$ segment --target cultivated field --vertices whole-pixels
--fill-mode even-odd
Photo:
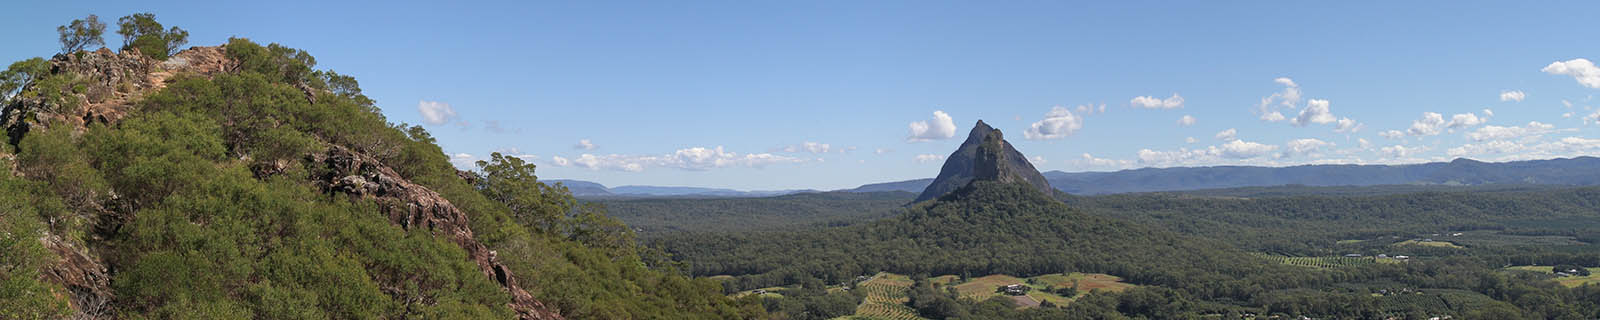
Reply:
[[[909,301],[907,292],[914,282],[906,276],[887,273],[879,273],[871,278],[858,284],[856,290],[865,290],[866,295],[861,304],[857,307],[856,314],[848,318],[859,319],[890,319],[899,320],[920,319],[915,311],[905,305]]]
[[[1412,239],[1414,240],[1409,240],[1403,241],[1393,244],[1395,246],[1402,246],[1413,245],[1424,246],[1439,247],[1461,249],[1465,249],[1465,247],[1446,241],[1427,241]]]
[[[1381,258],[1369,256],[1359,257],[1330,256],[1314,257],[1293,257],[1263,254],[1256,254],[1259,256],[1270,261],[1289,265],[1319,268],[1333,268],[1373,264],[1380,263],[1390,264],[1403,262],[1403,260],[1388,258]]]
[[[1586,268],[1590,271],[1591,275],[1587,276],[1576,276],[1560,277],[1552,279],[1562,285],[1568,287],[1576,287],[1588,284],[1600,284],[1600,268]],[[1552,266],[1515,266],[1506,268],[1506,270],[1526,271],[1531,272],[1537,272],[1549,274],[1553,273]]]

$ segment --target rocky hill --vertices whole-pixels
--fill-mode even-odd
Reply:
[[[1028,161],[1026,157],[1015,149],[1009,142],[1005,141],[1002,132],[979,120],[961,146],[947,158],[938,175],[914,201],[918,202],[935,198],[953,191],[969,184],[974,180],[1027,183],[1047,195],[1053,194],[1050,184]]]
[[[631,230],[598,208],[581,208],[569,191],[537,181],[531,165],[498,156],[477,172],[457,171],[424,127],[390,123],[351,77],[315,68],[315,59],[302,50],[236,38],[224,45],[193,47],[156,59],[136,49],[80,51],[13,63],[0,77],[0,126],[7,135],[0,147],[0,280],[0,319],[235,318],[286,316],[305,318],[516,318],[751,319],[764,314],[758,302],[729,300],[714,280],[685,278],[636,248]]]

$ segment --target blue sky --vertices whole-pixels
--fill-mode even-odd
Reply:
[[[133,12],[153,12],[161,22],[191,31],[190,45],[219,45],[232,35],[309,50],[323,67],[355,76],[392,121],[426,125],[463,167],[495,150],[524,156],[539,164],[540,177],[590,180],[610,185],[683,185],[742,189],[845,188],[867,183],[930,177],[979,118],[998,128],[1042,170],[1097,171],[1144,167],[1334,163],[1416,163],[1464,157],[1494,161],[1600,154],[1593,97],[1600,89],[1600,71],[1585,59],[1600,59],[1600,43],[1592,39],[1594,2],[1336,2],[1125,3],[864,1],[770,2],[371,2],[219,1],[152,3],[29,0],[0,10],[1,60],[14,61],[57,52],[55,27],[91,13],[109,22]],[[915,136],[915,122],[928,129]]]

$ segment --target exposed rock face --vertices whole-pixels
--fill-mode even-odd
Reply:
[[[935,180],[913,201],[918,202],[936,198],[967,185],[974,180],[1009,182],[1025,182],[1048,195],[1054,193],[1047,180],[1027,161],[1026,157],[1005,141],[1001,131],[993,128],[980,120],[975,125],[968,137],[958,149],[948,157]]]
[[[9,144],[16,145],[32,127],[46,125],[55,120],[80,129],[93,122],[113,123],[125,116],[139,96],[166,86],[166,81],[178,73],[209,75],[228,71],[235,64],[226,55],[222,47],[192,47],[174,55],[163,63],[144,57],[136,48],[115,53],[105,47],[97,51],[55,55],[50,61],[52,76],[73,76],[82,86],[81,92],[73,94],[79,104],[68,106],[54,106],[40,98],[18,98],[0,111],[0,126],[6,129]]]
[[[55,235],[49,235],[42,242],[46,248],[57,257],[56,263],[47,265],[42,275],[45,279],[59,284],[69,292],[67,297],[72,309],[76,311],[72,319],[102,319],[113,318],[111,303],[114,297],[109,285],[111,277],[106,267],[98,258],[88,255],[86,251]]]
[[[422,228],[452,241],[466,251],[469,259],[476,263],[484,274],[501,285],[513,298],[510,307],[518,312],[521,319],[562,319],[519,286],[517,277],[497,259],[494,252],[475,240],[466,214],[438,194],[422,186],[411,183],[375,159],[340,146],[332,146],[324,153],[312,155],[310,160],[323,165],[330,170],[328,174],[316,178],[329,192],[338,192],[364,199],[374,199],[381,204],[381,211],[394,223],[408,230]]]

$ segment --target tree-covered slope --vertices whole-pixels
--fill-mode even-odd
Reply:
[[[723,297],[716,281],[687,279],[647,250],[634,246],[630,230],[595,208],[581,206],[567,190],[538,182],[533,165],[502,157],[479,163],[479,172],[458,172],[424,128],[388,122],[352,77],[316,68],[315,59],[305,51],[236,38],[223,46],[176,50],[180,37],[154,23],[152,15],[134,15],[123,22],[162,33],[130,36],[141,41],[120,50],[75,51],[15,63],[0,75],[0,124],[9,135],[0,154],[0,319],[93,318],[364,318],[499,319],[754,318],[762,315],[760,306]]]

